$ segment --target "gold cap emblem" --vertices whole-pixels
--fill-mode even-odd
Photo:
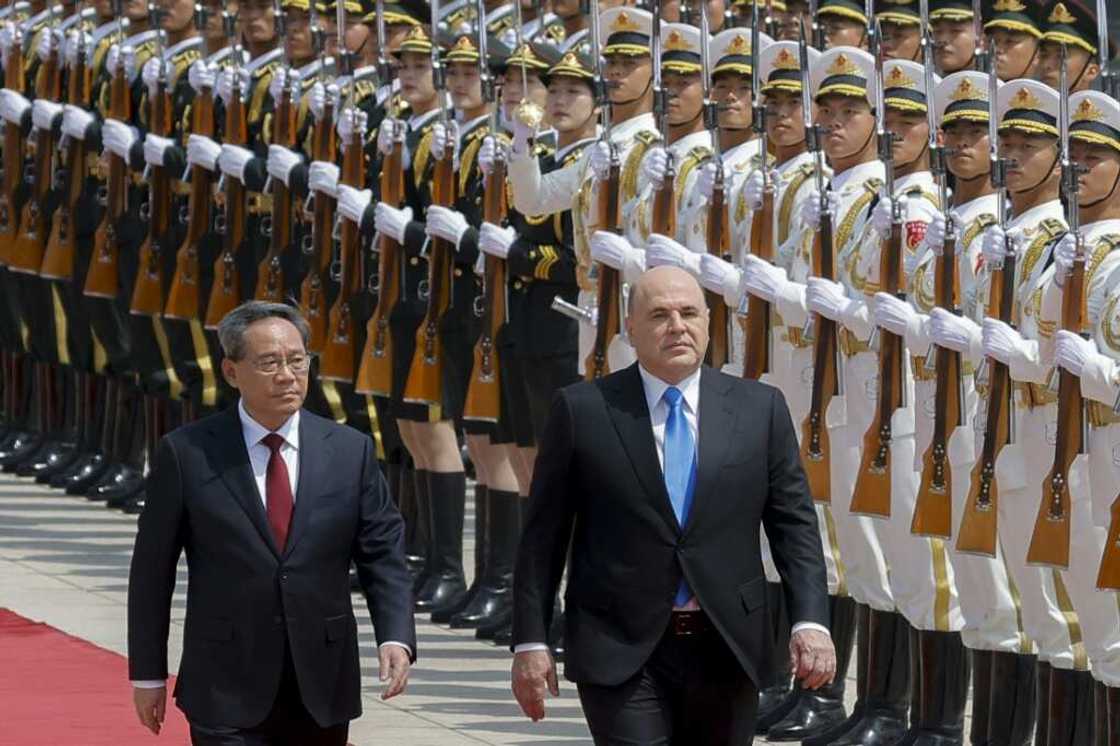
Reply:
[[[976,100],[987,101],[987,94],[986,90],[981,89],[974,85],[971,79],[965,77],[949,97],[951,101],[970,100]]]
[[[735,36],[728,44],[724,54],[745,54],[750,52],[750,41],[746,36],[741,34]]]
[[[640,25],[632,19],[628,13],[624,11],[618,14],[609,30],[613,33],[629,31],[641,31]]]
[[[993,5],[993,10],[997,12],[1021,12],[1025,10],[1027,6],[1018,0],[997,0]]]
[[[1102,121],[1105,117],[1104,113],[1095,106],[1091,100],[1086,98],[1080,104],[1071,117],[1073,121]]]
[[[844,54],[839,54],[828,69],[826,74],[833,75],[858,74],[861,72],[857,65]]]
[[[916,82],[907,75],[900,66],[893,66],[885,81],[888,87],[897,88],[917,88]]]
[[[678,30],[674,29],[669,34],[665,42],[665,49],[669,51],[690,51],[691,48],[686,38]]]
[[[1050,14],[1047,19],[1049,23],[1066,24],[1071,24],[1075,23],[1077,19],[1066,7],[1063,3],[1058,3]]]
[[[783,48],[776,57],[774,61],[774,68],[786,70],[798,70],[800,65],[798,58],[787,49]]]
[[[1027,88],[1023,87],[1018,90],[1011,100],[1011,107],[1017,109],[1039,110],[1041,106],[1040,102],[1034,94]]]

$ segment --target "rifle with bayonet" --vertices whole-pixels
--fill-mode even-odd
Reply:
[[[1053,465],[1042,485],[1042,496],[1027,556],[1028,563],[1063,568],[1069,567],[1071,527],[1071,498],[1069,488],[1070,467],[1078,454],[1084,453],[1088,442],[1088,419],[1078,377],[1063,367],[1056,370],[1058,378],[1058,413]],[[1084,241],[1080,234],[1079,187],[1078,165],[1071,159],[1069,145],[1069,127],[1070,123],[1067,48],[1063,43],[1060,48],[1059,91],[1060,95],[1059,114],[1061,180],[1070,235],[1075,241],[1074,261],[1062,288],[1061,328],[1088,337],[1085,284],[1086,260]]]
[[[974,54],[974,69],[980,72],[986,72],[991,65],[990,60],[992,56],[992,44],[984,30],[984,24],[982,4],[982,0],[972,0],[973,32],[977,48]]]
[[[473,367],[466,396],[463,416],[466,420],[497,422],[501,412],[501,393],[500,364],[497,337],[507,320],[508,311],[506,301],[507,266],[506,260],[487,254],[484,259],[484,294],[482,298],[481,332],[473,352]],[[505,182],[506,170],[504,162],[498,157],[484,183],[483,220],[496,225],[505,223],[507,211]],[[498,137],[498,95],[488,61],[488,31],[484,22],[479,22],[480,73],[482,97],[489,107],[490,136]],[[522,22],[519,2],[514,7],[516,37],[516,49],[522,49]],[[524,99],[518,105],[515,116],[524,116],[530,113],[531,103]],[[523,57],[520,64],[523,91],[527,90],[525,83],[526,71]],[[478,13],[480,19],[485,17],[485,2],[478,0]]]
[[[442,404],[444,352],[440,332],[441,323],[451,304],[452,275],[455,246],[445,239],[432,236],[429,246],[429,270],[427,307],[423,318],[416,332],[416,345],[404,391],[405,401],[435,405]],[[449,141],[435,164],[432,185],[432,204],[451,208],[456,198],[456,185],[454,177],[454,145]],[[439,121],[450,135],[450,121],[445,71],[440,56],[440,49],[437,39],[433,38],[432,51],[432,73],[434,86],[439,99]],[[432,0],[432,28],[437,29],[440,16],[438,0]]]
[[[333,251],[334,201],[319,192],[310,197],[313,202],[309,249],[310,265],[301,286],[300,307],[310,327],[308,351],[317,354],[323,351],[326,342],[328,318],[327,280]],[[317,121],[312,135],[311,156],[313,160],[333,162],[337,147],[334,123],[335,118],[334,101],[328,86],[323,85],[328,89],[324,99],[322,117]],[[319,58],[320,75],[326,80],[327,70],[324,31],[313,4],[310,9],[312,39]]]
[[[730,203],[724,171],[724,163],[719,130],[719,104],[712,99],[711,61],[710,54],[710,21],[707,4],[703,3],[700,10],[702,79],[705,125],[710,135],[715,176],[709,202],[706,229],[706,244],[708,253],[727,259],[731,258]],[[706,364],[718,370],[730,360],[730,311],[720,294],[705,289],[705,296],[709,312],[709,343],[706,354]]]
[[[65,165],[65,193],[53,215],[51,229],[39,274],[46,279],[73,280],[76,246],[76,234],[72,220],[77,211],[85,183],[86,144],[83,139],[63,137],[60,146],[60,156]],[[87,37],[83,23],[79,20],[77,24],[77,52],[73,63],[68,71],[67,86],[67,103],[84,108],[89,104],[92,84],[92,74],[88,61]],[[83,10],[80,6],[78,12],[80,17]]]
[[[159,316],[163,308],[163,241],[167,238],[171,225],[171,190],[170,175],[163,166],[152,166],[150,170],[147,210],[149,221],[148,234],[140,249],[138,268],[130,304],[130,312],[134,315]],[[150,24],[155,31],[156,57],[159,61],[159,73],[155,90],[149,90],[150,132],[165,138],[172,130],[173,111],[167,84],[167,64],[164,58],[163,31],[160,27],[161,14],[154,4],[149,4]]]
[[[862,457],[855,484],[850,510],[855,513],[889,517],[891,512],[891,460],[892,420],[894,412],[903,406],[906,381],[904,339],[889,331],[877,328],[873,333],[878,337],[879,353],[879,381],[876,411],[862,441]],[[880,244],[880,285],[882,291],[902,298],[902,255],[904,250],[902,238],[902,222],[899,199],[894,193],[894,173],[893,144],[895,135],[887,129],[885,118],[883,57],[879,29],[875,28],[871,36],[873,54],[876,60],[875,93],[876,129],[880,160],[884,163],[885,174],[883,194],[893,202],[890,236]]]
[[[621,233],[620,186],[621,165],[618,149],[611,139],[612,128],[610,96],[603,65],[598,0],[589,2],[591,16],[590,33],[593,57],[596,61],[595,88],[602,119],[602,140],[610,149],[610,161],[607,178],[598,184],[598,195],[596,228],[600,230]],[[585,362],[585,376],[589,381],[609,374],[608,348],[614,337],[620,333],[622,325],[620,296],[621,292],[621,279],[619,270],[597,262],[592,269],[597,275],[597,315],[595,336],[592,348]],[[658,60],[654,60],[654,70],[658,69]]]
[[[105,196],[106,208],[96,231],[92,256],[85,280],[83,292],[87,296],[112,299],[118,296],[118,265],[120,246],[117,228],[120,218],[127,209],[128,193],[128,165],[123,158],[114,153],[107,153],[109,171]],[[126,76],[123,59],[119,59],[109,85],[109,117],[122,122],[129,121],[131,114],[131,98],[129,82]],[[123,0],[114,0],[113,7],[118,26],[116,34],[117,43],[122,50],[118,57],[122,57],[125,40],[123,25]]]
[[[367,323],[365,348],[362,353],[355,388],[358,393],[388,397],[392,392],[393,350],[389,322],[390,315],[401,298],[402,265],[403,257],[402,246],[392,237],[383,233],[375,237],[378,257],[377,302],[373,314]],[[403,146],[398,138],[394,136],[392,150],[384,157],[380,171],[380,199],[398,209],[404,200]],[[383,12],[383,0],[377,1],[378,64],[378,84],[391,88],[394,72],[386,47],[388,43]],[[397,127],[396,111],[391,111],[380,126]],[[393,107],[391,94],[386,105]]]
[[[1097,0],[1096,6],[1097,14],[1098,48],[1098,62],[1100,69],[1099,77],[1102,91],[1114,98],[1120,97],[1120,86],[1118,82],[1119,78],[1112,67],[1108,13],[1108,0]]]
[[[246,194],[244,184],[235,178],[228,178],[223,175],[219,177],[219,192],[224,187],[223,211],[216,219],[216,230],[222,237],[222,250],[214,265],[214,278],[203,323],[207,329],[216,329],[219,322],[241,302],[241,278],[236,258],[246,237]],[[231,58],[232,86],[229,99],[225,104],[224,139],[227,144],[242,146],[248,142],[247,113],[242,89],[242,49],[237,32],[236,17],[231,14],[223,1],[223,24],[233,50]]]
[[[768,136],[766,131],[765,108],[762,102],[760,71],[761,43],[759,5],[755,2],[752,6],[751,54],[752,58],[752,125],[761,143],[759,151],[759,168],[763,178],[762,205],[752,214],[750,253],[761,259],[772,262],[774,257],[774,204],[775,190],[770,175],[770,166],[768,160]],[[746,333],[743,372],[744,377],[756,380],[769,370],[770,327],[770,305],[766,300],[750,294],[747,299]]]
[[[945,347],[933,346],[935,381],[934,431],[931,443],[923,455],[921,475],[911,526],[911,533],[948,539],[952,532],[952,472],[948,456],[949,440],[954,430],[964,423],[964,400],[961,353]],[[928,24],[923,24],[923,42],[931,170],[938,184],[939,198],[946,228],[940,255],[935,259],[935,301],[938,307],[952,313],[960,314],[959,285],[956,252],[957,237],[950,209],[944,148],[938,145],[936,117],[934,107],[933,56]]]
[[[284,298],[283,270],[281,257],[291,244],[293,212],[291,194],[288,186],[280,180],[269,180],[273,207],[268,222],[269,248],[257,267],[257,280],[254,299],[273,302],[282,302]],[[284,82],[280,89],[280,95],[274,103],[274,112],[272,122],[272,143],[290,149],[294,148],[296,143],[296,121],[297,107],[293,101],[294,93],[291,77],[291,67],[285,45],[282,44]],[[277,39],[284,40],[287,31],[286,16],[280,0],[274,0],[274,21]]]
[[[327,331],[321,357],[320,374],[324,379],[352,383],[355,377],[356,337],[352,312],[353,301],[363,288],[363,274],[361,270],[361,238],[358,225],[333,214],[332,219],[339,227],[339,241],[333,243],[338,257],[332,261],[331,277],[338,282],[337,292],[328,315]],[[340,86],[345,78],[349,79],[346,97],[340,116],[353,116],[349,140],[342,143],[343,159],[339,183],[360,190],[364,182],[364,158],[362,131],[357,127],[358,111],[355,105],[356,84],[353,54],[345,47],[346,13],[344,1],[336,5],[338,38],[337,71]],[[316,195],[317,206],[322,195]]]
[[[211,172],[203,166],[191,165],[188,171],[190,183],[190,193],[188,198],[186,235],[176,254],[176,265],[164,311],[164,317],[181,320],[197,320],[200,316],[200,245],[207,235],[211,224],[211,206],[213,179]],[[213,139],[215,127],[214,92],[212,87],[204,87],[193,99],[191,117],[191,133]],[[208,10],[200,4],[196,9],[195,25],[201,31],[206,27]]]
[[[670,147],[670,137],[668,117],[668,103],[669,95],[663,84],[661,65],[661,18],[660,3],[653,3],[651,44],[653,108],[657,128],[666,158],[665,173],[660,185],[655,187],[652,202],[651,232],[672,238],[676,238],[677,214],[674,196],[676,179],[676,168],[674,155]]]
[[[995,557],[997,552],[998,504],[999,495],[995,467],[1002,448],[1013,440],[1012,386],[1008,366],[994,358],[985,358],[977,375],[978,384],[986,379],[988,391],[983,445],[980,456],[971,472],[970,489],[961,519],[956,546],[957,551]],[[997,224],[1001,229],[1007,226],[1005,164],[998,151],[997,80],[994,55],[988,55],[989,155],[992,182],[997,194]],[[987,266],[989,279],[987,315],[1009,324],[1013,323],[1017,259],[1013,252],[1007,251],[1001,262]]]
[[[24,138],[19,123],[4,121],[3,178],[0,193],[0,265],[9,265],[13,258],[13,249],[19,230],[21,187],[23,176],[23,156]],[[25,90],[25,72],[20,23],[13,13],[9,21],[13,31],[4,71],[4,87],[19,93]]]
[[[827,503],[831,501],[830,446],[826,415],[831,400],[841,392],[837,322],[814,313],[805,327],[813,341],[813,379],[810,410],[802,424],[801,455],[812,497],[816,502]],[[812,104],[807,41],[803,23],[800,29],[799,50],[802,91],[802,113],[808,149],[814,156],[815,165],[814,176],[819,202],[820,223],[812,242],[812,270],[814,275],[832,280],[836,273],[832,216],[830,212],[827,187],[824,181],[824,161],[821,130],[812,120]]]
[[[34,127],[29,139],[34,145],[34,163],[29,180],[31,188],[29,197],[23,206],[19,226],[19,232],[15,239],[8,262],[10,271],[27,274],[37,274],[42,266],[48,230],[47,209],[53,184],[53,162],[55,151],[55,136],[51,130]],[[36,97],[55,102],[61,100],[61,78],[60,45],[52,39],[50,54],[40,69],[36,81]],[[55,10],[53,6],[48,15],[48,23],[41,33],[54,35],[57,23]]]

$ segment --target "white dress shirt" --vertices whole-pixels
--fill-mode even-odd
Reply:
[[[665,428],[670,406],[663,399],[665,391],[673,385],[656,377],[639,364],[638,368],[643,386],[659,462],[664,469]],[[674,385],[681,391],[684,404],[683,411],[695,444],[699,448],[699,414],[701,369]],[[813,629],[829,634],[829,630],[822,625],[812,622],[797,622],[792,626],[791,634],[804,630]],[[549,649],[545,643],[530,642],[515,645],[514,653]],[[694,610],[700,608],[694,597],[687,605],[673,610]]]

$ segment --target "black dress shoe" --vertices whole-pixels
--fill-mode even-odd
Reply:
[[[512,643],[513,636],[512,633],[512,625],[509,625],[496,633],[493,638],[493,641],[496,646],[503,648],[508,648]]]
[[[63,469],[52,474],[47,482],[52,488],[59,489],[64,489],[69,480],[86,466],[94,456],[95,452],[84,450],[80,450],[73,461],[72,461]]]
[[[144,510],[145,504],[145,493],[142,491],[127,499],[120,507],[125,514],[138,515]]]
[[[60,441],[48,441],[39,449],[34,458],[26,460],[17,466],[16,471],[17,476],[35,478],[37,482],[43,482],[49,480],[49,475],[67,467],[77,456],[77,444]]]
[[[84,462],[75,465],[74,469],[68,474],[60,478],[60,486],[68,495],[85,495],[87,491],[103,477],[111,465],[107,458],[100,452],[93,452]]]
[[[142,476],[135,479],[120,483],[117,489],[108,495],[105,502],[105,506],[110,509],[120,509],[127,505],[138,493],[143,492],[146,482]]]
[[[797,692],[791,690],[788,684],[784,686],[777,685],[764,688],[759,692],[759,696],[755,731],[756,735],[766,735],[774,724],[782,720],[793,708],[797,701]]]
[[[120,496],[122,490],[126,492],[125,496],[129,496],[136,491],[136,484],[143,479],[138,470],[131,466],[123,464],[115,464],[103,475],[101,479],[88,490],[86,494],[87,498],[97,501],[103,501],[108,500],[110,496]]]
[[[29,432],[22,432],[9,440],[8,447],[0,453],[0,467],[6,472],[14,472],[19,464],[32,457],[44,443],[42,434]]]
[[[845,721],[846,713],[842,701],[830,696],[821,696],[806,690],[797,690],[793,706],[781,720],[772,724],[767,733],[768,741],[800,741],[823,733]]]

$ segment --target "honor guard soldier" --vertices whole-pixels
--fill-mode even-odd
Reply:
[[[1037,79],[1053,88],[1058,87],[1061,52],[1062,47],[1066,48],[1069,87],[1071,93],[1090,89],[1101,73],[1098,28],[1096,12],[1079,0],[1062,0],[1049,3],[1043,11],[1044,24],[1039,53]],[[1110,41],[1108,58],[1114,57],[1115,47]]]
[[[915,61],[920,59],[922,31],[921,20],[917,3],[910,0],[877,0],[875,4],[875,20],[879,24],[882,55],[885,59],[895,59]]]
[[[809,41],[821,51],[840,46],[856,47],[866,49],[868,44],[868,29],[869,19],[865,5],[855,0],[825,0],[818,6],[816,20],[820,38]],[[811,27],[807,23],[806,30]]]
[[[1039,60],[1039,49],[1042,33],[1040,16],[1041,4],[1019,0],[986,0],[984,7],[984,31],[988,36],[992,51],[996,74],[1000,81],[1007,82],[1019,79],[1036,77]]]
[[[982,20],[976,17],[973,4],[970,0],[932,0],[929,4],[930,32],[934,41],[934,56],[938,73],[944,77],[956,72],[976,68],[977,52],[986,43],[982,37]]]

